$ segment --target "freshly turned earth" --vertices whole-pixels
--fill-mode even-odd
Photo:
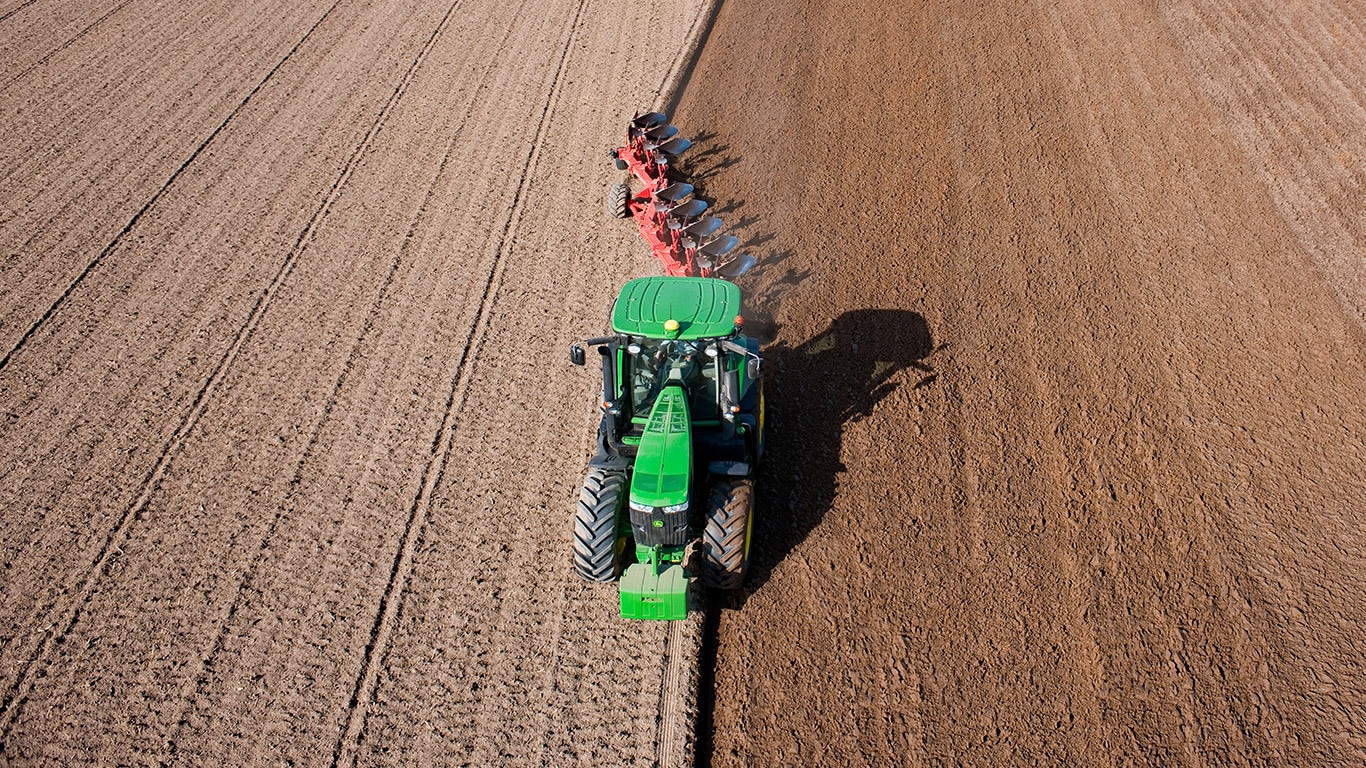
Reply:
[[[711,765],[1354,766],[1366,763],[1366,62],[1366,5],[1359,2],[1144,3],[1109,0],[919,3],[726,0],[678,108],[678,120],[707,129],[693,168],[764,267],[744,282],[770,337],[769,440],[751,583],[718,617],[709,747]]]

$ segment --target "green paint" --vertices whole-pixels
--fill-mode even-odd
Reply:
[[[624,618],[650,620],[681,620],[686,618],[688,606],[687,601],[689,580],[681,565],[670,564],[657,574],[652,564],[636,563],[627,568],[620,581],[620,596],[621,614]]]
[[[664,388],[656,400],[641,438],[630,486],[630,500],[635,503],[660,507],[665,507],[687,502],[690,496],[693,465],[691,432],[687,397],[682,387],[672,384]]]
[[[735,332],[735,320],[742,310],[740,290],[733,283],[713,278],[672,277],[656,276],[632,280],[624,286],[615,304],[612,315],[612,330],[617,333],[656,339],[672,338],[687,340],[728,337]],[[681,326],[676,333],[665,332],[665,322],[675,320]]]

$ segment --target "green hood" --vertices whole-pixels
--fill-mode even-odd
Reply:
[[[652,409],[638,448],[630,490],[630,501],[636,504],[663,507],[685,503],[689,500],[692,465],[692,446],[689,414],[686,394],[681,386],[669,385],[661,392]]]

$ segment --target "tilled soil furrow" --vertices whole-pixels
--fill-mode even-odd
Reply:
[[[1,92],[37,68],[44,65],[126,6],[134,0],[123,0],[111,5],[104,13],[98,16],[29,65],[6,78],[0,86]],[[37,23],[43,33],[50,34],[53,25],[51,19],[44,19]],[[11,30],[7,30],[7,35],[13,47],[13,39],[19,35]],[[68,4],[50,4],[57,8],[66,8]],[[5,64],[14,65],[15,58],[9,58]],[[79,18],[73,21],[82,22],[85,18]],[[1,24],[6,17],[0,17]]]
[[[217,124],[205,139],[199,143],[184,161],[152,195],[146,203],[133,216],[113,238],[76,276],[48,307],[20,337],[0,360],[0,370],[4,369],[14,357],[33,336],[44,323],[49,320],[71,296],[71,292],[76,290],[81,284],[113,250],[122,245],[124,239],[137,225],[139,220],[155,206],[165,192],[173,186],[183,173],[204,151],[228,126],[237,115],[245,109],[251,100],[270,80],[299,49],[328,17],[343,0],[337,0],[318,20],[288,52],[265,75],[242,99],[221,123]],[[286,259],[282,274],[287,271],[296,253],[291,250],[291,257]],[[305,231],[305,235],[301,236],[301,243],[306,241],[307,231]],[[258,302],[257,309],[261,309],[262,305]],[[296,245],[294,249],[298,250],[302,246]],[[317,220],[317,211],[314,215],[314,220]],[[205,394],[201,391],[200,397]],[[334,192],[336,187],[332,187]],[[247,324],[251,323],[250,319]]]
[[[1301,243],[1337,291],[1338,299],[1360,325],[1366,325],[1366,286],[1360,265],[1366,260],[1366,228],[1360,191],[1366,183],[1366,171],[1351,159],[1366,151],[1366,101],[1358,86],[1366,77],[1366,62],[1352,52],[1366,44],[1366,30],[1359,24],[1360,10],[1352,3],[1324,4],[1316,14],[1298,17],[1281,13],[1274,4],[1211,4],[1163,13],[1163,21],[1191,57],[1202,65],[1196,83],[1227,117],[1231,134]]]
[[[700,675],[699,667],[705,607],[689,614],[688,620],[669,622],[661,655],[664,667],[661,683],[654,762],[656,766],[691,766],[695,764],[695,750],[698,734],[693,731],[697,725],[697,694]],[[704,591],[699,587],[694,597],[696,605],[706,606]]]
[[[42,601],[45,593],[50,590],[24,588],[18,581],[13,586],[13,590],[8,590],[5,596],[6,600],[13,608],[17,608],[21,604],[26,603],[33,608],[38,608],[43,605]],[[33,640],[29,640],[28,642],[11,644],[6,650],[6,666],[7,672],[13,670],[17,675],[17,669],[10,665],[16,662],[16,658],[15,654],[22,652],[26,648],[34,649]],[[69,515],[75,516],[83,514],[89,514],[90,507],[98,505],[92,505],[88,503],[79,503],[69,506],[64,507],[59,503],[56,507],[65,511]],[[12,435],[19,434],[18,429],[31,430],[35,428],[41,428],[41,423],[35,423],[31,420],[20,419],[18,422],[11,422],[12,429],[10,431]],[[85,401],[85,407],[89,408],[89,401],[93,394],[96,399],[102,396],[106,397],[111,394],[117,397],[127,397],[128,395],[121,395],[117,394],[117,390],[114,392],[106,392],[98,388],[94,390],[87,390],[85,396],[81,399]],[[30,450],[59,450],[58,446],[48,446],[44,445],[45,441],[39,440],[26,440],[20,439],[19,445],[25,445],[30,447]],[[17,383],[14,378],[15,374],[15,369],[12,365],[7,371],[11,385]],[[11,541],[15,540],[12,534],[18,534],[19,537],[24,537],[32,534],[26,534],[21,529],[11,529]],[[76,548],[69,548],[69,553],[67,557],[75,557],[79,558],[81,549],[78,547]],[[59,485],[53,490],[57,490],[59,494],[64,493],[69,494],[71,489]],[[31,468],[35,466],[21,459],[17,469],[22,470],[27,466]],[[45,535],[63,535],[59,529],[55,529],[49,528]],[[134,508],[135,499],[129,499],[129,506],[124,509]],[[64,568],[58,563],[53,563],[53,567],[61,568],[69,572],[69,569]],[[100,446],[97,442],[93,447],[95,448],[97,457]],[[191,314],[186,320],[193,322],[196,318]],[[117,497],[105,502],[106,505],[111,501],[117,504]],[[231,292],[232,286],[230,282],[225,287]],[[147,373],[146,371],[141,371],[140,373],[144,378]],[[12,552],[20,552],[18,548],[9,550]],[[92,555],[90,562],[96,562],[95,557]],[[28,621],[26,625],[34,625],[33,621]],[[396,19],[395,24],[401,22],[403,19]],[[80,440],[80,434],[72,435]],[[112,550],[114,554],[118,554],[118,549]],[[30,482],[35,479],[30,473]],[[243,326],[239,323],[238,330],[240,331]],[[215,277],[218,275],[206,275],[206,277]],[[190,359],[192,364],[196,358],[192,357]],[[88,536],[90,533],[84,533],[80,536]],[[279,110],[279,106],[277,105],[272,109]],[[17,541],[24,541],[24,538],[18,538]],[[367,31],[367,34],[375,34],[371,31]],[[86,448],[87,455],[91,448]],[[31,550],[36,555],[38,550]],[[362,90],[358,93],[363,95],[364,91]],[[80,405],[79,400],[78,403],[73,403],[73,405]],[[114,330],[119,330],[116,324]],[[202,349],[197,351],[202,355]],[[111,480],[118,475],[112,475]],[[85,571],[78,570],[77,573],[81,573]],[[250,252],[242,255],[249,256]],[[226,347],[231,348],[230,342]],[[370,27],[369,30],[374,30],[374,27]],[[353,143],[352,148],[353,152],[355,146]],[[19,517],[16,522],[23,519]],[[87,490],[95,490],[93,487]],[[16,601],[22,601],[22,603],[16,603]],[[18,512],[17,506],[14,511]],[[11,490],[18,490],[12,487]],[[197,188],[198,184],[193,185]],[[60,410],[58,413],[53,415],[59,415]],[[160,393],[154,392],[155,395]],[[32,575],[37,575],[37,572]],[[10,678],[12,680],[17,678]],[[382,27],[378,29],[384,29]],[[95,530],[99,530],[97,527]],[[15,614],[11,614],[13,617]],[[297,228],[295,231],[298,232]],[[228,295],[231,296],[230,292]],[[259,317],[259,312],[257,316]]]
[[[34,4],[37,0],[18,0],[18,2],[8,9],[0,13],[0,22],[4,22],[16,14]]]
[[[54,315],[80,285],[123,240],[176,182],[185,171],[246,107],[251,100],[290,59],[337,7],[342,0],[337,0],[305,34],[243,98],[221,123],[212,130],[208,135],[171,174],[115,236],[71,281],[52,303],[17,340],[0,360],[0,372],[4,369],[12,359],[38,331],[40,327]],[[271,287],[286,273],[305,242],[310,230],[305,230]],[[314,225],[323,207],[314,213],[310,228]],[[254,318],[264,305],[259,303],[250,317]],[[196,405],[205,393],[202,389],[196,400]],[[225,357],[219,366],[219,371],[230,357]],[[249,318],[243,330],[253,323]],[[219,374],[217,370],[210,381]],[[342,179],[348,174],[344,170]]]
[[[13,83],[0,97],[0,119],[7,134],[17,138],[0,151],[0,184],[6,203],[0,215],[0,272],[10,288],[0,306],[0,345],[9,361],[14,351],[90,271],[145,213],[150,200],[159,195],[223,125],[298,46],[337,5],[332,2],[296,5],[279,19],[263,8],[268,0],[254,0],[221,8],[191,22],[185,8],[167,9],[156,3],[137,3],[48,61]],[[238,46],[249,51],[259,45],[265,56],[228,58],[212,55],[222,46]],[[182,31],[193,23],[203,37],[186,37]],[[122,109],[128,105],[139,114],[130,119]]]
[[[6,736],[15,718],[19,716],[30,683],[29,676],[45,665],[53,645],[62,643],[77,619],[78,612],[89,599],[95,584],[126,537],[128,527],[144,514],[172,459],[180,450],[187,436],[197,425],[215,391],[228,373],[244,344],[249,341],[280,287],[289,277],[299,257],[310,245],[319,226],[337,200],[360,160],[369,150],[391,109],[401,96],[439,31],[439,27],[418,54],[375,118],[369,129],[344,166],[328,194],[314,211],[312,217],[208,378],[195,395],[188,412],[162,449],[152,470],[143,481],[134,502],[118,519],[93,562],[63,591],[65,599],[54,606],[46,623],[61,630],[46,634],[37,654],[22,669],[0,715],[0,739]],[[232,114],[181,168],[188,166],[200,152],[232,119]],[[138,219],[160,196],[161,190],[123,231],[129,231]],[[287,55],[251,93],[258,91],[287,60]],[[238,108],[244,107],[251,97],[250,93]],[[63,300],[74,289],[74,285],[63,296]],[[178,170],[166,187],[180,174]],[[93,263],[82,276],[95,267]],[[24,338],[31,336],[36,326]],[[0,364],[8,361],[9,354]]]
[[[284,509],[298,507],[298,493],[303,481],[306,466],[319,459],[318,448],[324,427],[331,420],[348,382],[349,375],[362,360],[362,352],[376,328],[376,320],[391,297],[390,291],[401,265],[412,258],[408,250],[418,233],[418,225],[429,217],[434,206],[439,181],[446,175],[457,140],[464,138],[473,101],[486,91],[489,79],[498,60],[490,57],[470,95],[471,101],[450,112],[463,117],[453,129],[431,183],[377,297],[350,353],[306,448],[295,467],[295,473],[290,483],[290,498],[275,516],[262,538],[258,556],[244,576],[238,594],[206,659],[212,664],[221,651],[231,629],[235,629],[237,612],[245,606],[250,586],[252,594],[261,591],[255,585],[257,573],[268,567],[270,546],[275,543],[277,528],[281,521]],[[207,667],[196,685],[194,695],[186,699],[187,706],[197,700],[208,698],[210,676]],[[503,48],[515,26],[507,25],[503,39],[490,49],[496,51]],[[365,469],[373,472],[374,467],[371,461]],[[188,719],[182,719],[180,727],[187,725]],[[443,27],[449,20],[449,13],[442,23]],[[468,347],[469,337],[462,348]]]
[[[499,292],[505,265],[527,205],[528,185],[542,151],[548,123],[561,90],[567,62],[581,23],[584,0],[573,6],[564,38],[552,50],[560,53],[548,91],[544,98],[538,122],[518,177],[518,184],[496,247],[496,254],[483,289],[472,333],[460,355],[441,426],[433,441],[433,450],[422,473],[421,490],[409,509],[401,543],[379,604],[363,663],[351,700],[347,726],[334,752],[333,765],[355,766],[362,732],[384,659],[387,654],[403,593],[411,575],[414,546],[426,527],[433,492],[443,479],[452,444],[453,428],[457,414],[465,408],[471,367],[480,354],[496,296]]]

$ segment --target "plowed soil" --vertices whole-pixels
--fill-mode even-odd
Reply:
[[[357,0],[185,2],[28,0],[0,7],[0,182],[3,295],[0,299],[0,544],[0,763],[59,765],[681,764],[689,761],[695,665],[666,666],[697,631],[618,619],[614,592],[578,583],[568,568],[570,514],[590,441],[597,381],[565,360],[569,341],[600,332],[610,298],[625,279],[654,270],[629,227],[604,223],[601,197],[614,176],[605,155],[634,109],[652,104],[685,61],[702,12],[698,3]]]
[[[710,133],[693,166],[764,266],[745,282],[771,340],[770,439],[752,581],[715,624],[708,757],[714,766],[797,765],[1360,765],[1366,762],[1366,332],[1366,56],[1366,7],[1359,3],[1074,1],[919,3],[726,0],[677,112]]]

